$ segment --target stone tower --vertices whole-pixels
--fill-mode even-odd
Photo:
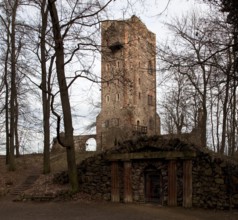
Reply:
[[[159,117],[156,111],[156,38],[154,33],[150,32],[137,16],[133,16],[127,20],[122,20],[104,21],[101,26],[102,41],[101,43],[102,47],[101,76],[102,80],[101,93],[101,111],[97,118],[96,126],[97,132],[97,148],[103,150],[116,146],[119,142],[142,135],[153,135],[160,134],[160,122]]]

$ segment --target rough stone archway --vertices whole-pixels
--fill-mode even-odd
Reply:
[[[75,148],[76,151],[83,152],[87,151],[87,141],[91,139],[95,139],[96,141],[96,135],[80,135],[78,136],[74,136]],[[97,146],[95,150],[96,152],[97,150]]]
[[[85,148],[86,146],[85,150],[88,151],[97,151],[97,143],[95,138],[90,137],[85,143]]]

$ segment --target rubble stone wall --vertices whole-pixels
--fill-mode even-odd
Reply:
[[[181,151],[194,150],[196,156],[192,160],[192,206],[201,208],[224,209],[234,208],[238,210],[238,163],[230,159],[208,151],[208,150],[199,148],[178,140],[179,139],[167,140],[163,139],[163,137],[159,137],[155,142],[151,141],[132,143],[121,148],[107,151],[86,159],[78,165],[78,173],[81,191],[90,194],[94,198],[103,199],[109,201],[111,200],[111,185],[112,181],[111,174],[111,163],[108,159],[111,154],[121,154],[133,152],[139,152],[158,151],[163,152],[170,151]],[[155,159],[143,158],[141,159],[134,159],[130,160],[131,164],[132,196],[132,201],[141,203],[146,202],[145,195],[145,172],[150,166],[161,174],[161,183],[160,187],[161,191],[161,205],[168,205],[168,166],[170,158],[161,158]],[[184,185],[183,181],[184,175],[183,171],[184,169],[183,159],[176,159],[177,197],[177,206],[183,206],[183,191]],[[120,193],[120,201],[123,201],[124,195],[123,183],[124,171],[123,161],[117,161],[118,165]],[[58,177],[58,182],[66,182],[67,177],[64,178],[65,173]]]
[[[81,191],[91,195],[93,198],[98,199],[103,199],[109,201],[111,198],[111,171],[110,162],[104,159],[102,155],[101,154],[94,157],[89,158],[82,162],[78,167],[78,172],[80,188]]]
[[[229,162],[205,154],[201,154],[193,160],[193,168],[192,172],[193,176],[193,207],[223,209],[227,209],[231,206],[233,208],[238,208],[238,167]],[[110,162],[105,159],[103,155],[99,155],[97,156],[86,160],[81,164],[79,165],[80,189],[84,192],[92,195],[93,197],[103,199],[109,201],[111,200],[111,171]],[[163,179],[163,198],[162,205],[167,205],[168,187],[168,175],[167,168],[168,164],[166,160],[155,161],[147,160],[141,161],[132,161],[132,177],[133,199],[134,202],[145,202],[144,184],[144,172],[147,166],[153,166],[161,171]],[[183,196],[183,176],[182,161],[177,160],[177,200],[178,206],[182,206]],[[119,172],[121,177],[120,186],[120,200],[123,201],[123,165],[121,161],[119,165]]]
[[[231,208],[238,208],[238,166],[233,164],[232,162],[226,161],[220,158],[216,158],[209,155],[201,154],[193,160],[193,206],[198,207],[209,208],[224,209],[228,209],[231,205]]]

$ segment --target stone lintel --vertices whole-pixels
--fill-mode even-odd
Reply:
[[[192,151],[169,151],[162,151],[160,152],[141,152],[129,153],[125,153],[119,154],[121,153],[116,154],[112,154],[107,156],[107,159],[111,161],[120,160],[125,161],[129,160],[144,159],[160,159],[158,158],[170,160],[177,159],[191,159],[196,156],[196,152]]]

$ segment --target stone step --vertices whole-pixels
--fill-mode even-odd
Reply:
[[[40,174],[36,173],[29,175],[25,180],[24,182],[23,182],[13,190],[10,194],[14,196],[17,196],[24,192],[26,190],[30,188],[35,182],[39,177]]]

